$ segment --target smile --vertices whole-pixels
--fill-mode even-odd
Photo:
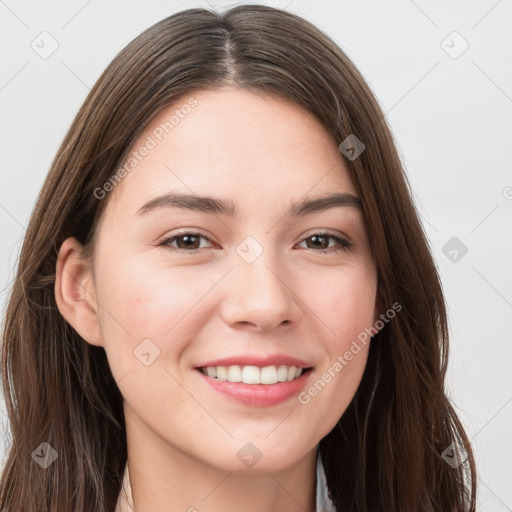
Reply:
[[[221,365],[217,366],[203,366],[195,368],[195,373],[201,377],[208,388],[229,401],[247,406],[258,407],[268,407],[288,401],[301,392],[305,386],[313,369],[312,367],[302,368],[297,366],[275,365],[258,367],[253,365]]]
[[[300,377],[303,372],[307,372],[310,368],[302,368],[294,366],[280,365],[278,366],[274,365],[261,367],[250,365],[243,366],[239,365],[233,365],[229,366],[213,366],[200,368],[201,372],[209,377],[222,381],[234,383],[255,384],[270,385],[282,382],[290,382]]]

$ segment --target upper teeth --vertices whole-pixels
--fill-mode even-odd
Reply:
[[[294,380],[302,374],[302,368],[291,366],[282,365],[278,366],[269,366],[261,368],[256,366],[246,366],[234,365],[232,366],[222,366],[201,368],[202,372],[210,377],[225,381],[234,382],[234,383],[241,382],[248,384],[274,384],[278,382],[282,382]]]

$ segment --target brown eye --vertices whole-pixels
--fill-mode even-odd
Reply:
[[[164,246],[181,251],[193,253],[200,249],[201,239],[208,240],[209,242],[209,239],[199,233],[187,232],[188,233],[183,233],[166,238],[157,245]],[[176,241],[176,245],[171,245]]]
[[[176,236],[177,245],[179,249],[195,249],[199,248],[200,244],[200,237],[193,235],[182,235],[177,237]]]
[[[347,250],[351,248],[353,244],[344,239],[326,232],[324,233],[317,233],[306,238],[305,238],[303,242],[306,242],[308,249],[312,249],[327,250],[332,251]],[[330,246],[330,241],[333,240],[338,246]]]

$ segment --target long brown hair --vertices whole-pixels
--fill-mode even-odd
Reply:
[[[10,511],[48,512],[83,511],[113,512],[119,492],[127,453],[122,396],[110,371],[104,349],[86,343],[62,317],[56,304],[54,291],[57,253],[64,239],[73,237],[90,249],[97,223],[108,199],[100,200],[95,193],[121,166],[132,144],[158,113],[176,99],[197,91],[230,85],[281,95],[304,107],[319,120],[338,145],[353,133],[366,147],[357,159],[345,159],[351,176],[361,199],[368,233],[378,271],[378,286],[386,307],[398,301],[403,310],[373,338],[363,379],[352,402],[332,431],[319,442],[330,493],[338,511],[462,512],[475,510],[476,470],[470,443],[444,389],[448,350],[447,318],[440,280],[415,208],[394,141],[373,93],[348,57],[330,38],[305,20],[286,11],[259,5],[242,5],[221,14],[203,9],[188,9],[160,21],[139,35],[116,56],[92,89],[73,122],[53,162],[29,222],[5,318],[2,345],[2,379],[12,438],[0,485],[0,508]],[[454,442],[465,450],[468,458],[461,464],[448,464],[442,454]],[[33,456],[47,454],[49,449],[47,442],[59,457],[43,471]]]

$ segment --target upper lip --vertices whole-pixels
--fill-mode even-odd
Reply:
[[[235,365],[264,367],[269,366],[278,366],[282,365],[299,367],[304,369],[312,367],[311,364],[303,360],[284,354],[275,354],[258,356],[245,354],[245,355],[232,356],[224,358],[204,362],[198,365],[197,368],[220,366],[231,366]]]

